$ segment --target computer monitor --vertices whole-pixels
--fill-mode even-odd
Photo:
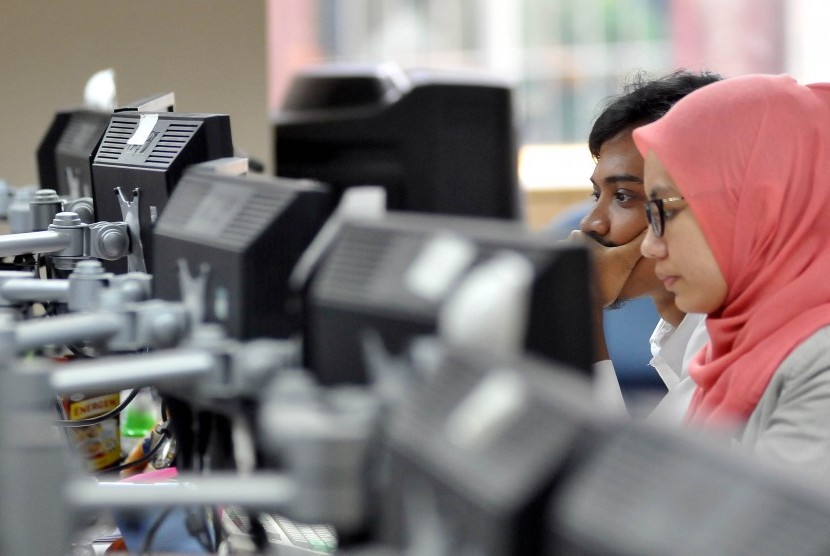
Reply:
[[[300,307],[289,287],[289,275],[302,254],[333,210],[332,196],[326,187],[316,182],[256,175],[226,175],[195,165],[183,175],[153,230],[154,296],[168,300],[183,300],[179,276],[182,261],[191,277],[196,278],[203,267],[207,270],[204,296],[206,321],[223,324],[230,336],[240,339],[263,337],[288,337],[300,332]]]
[[[114,111],[115,113],[133,111],[144,112],[175,112],[175,94],[172,92],[159,93],[140,99],[128,104],[118,107]]]
[[[413,357],[414,375],[402,400],[393,406],[383,422],[383,464],[379,538],[414,553],[499,555],[518,554],[603,556],[733,554],[827,554],[830,549],[830,488],[815,465],[802,469],[771,464],[759,455],[738,451],[722,437],[688,429],[668,428],[657,423],[611,418],[596,408],[590,384],[564,369],[527,357],[504,359],[486,353],[445,347],[440,355]]]
[[[152,273],[152,228],[166,206],[169,197],[187,167],[204,161],[234,156],[229,115],[219,114],[124,111],[113,114],[92,163],[93,193],[96,221],[125,221],[118,190],[125,202],[134,202],[134,190],[139,192],[138,206],[141,246],[147,271]],[[105,264],[109,270],[118,273],[126,272],[127,264],[122,260]]]
[[[430,347],[438,353],[413,358],[412,378],[403,399],[392,407],[383,424],[384,469],[377,536],[384,543],[403,548],[402,553],[433,554],[473,554],[495,556],[510,554],[546,554],[546,509],[552,492],[580,443],[596,435],[590,381],[565,367],[527,356],[501,358],[482,351],[462,350],[435,342]]]
[[[60,196],[73,200],[83,197],[93,197],[91,169],[92,161],[101,139],[112,117],[112,112],[87,108],[77,108],[57,111],[37,150],[37,164],[41,189],[54,189]],[[115,109],[115,112],[128,111],[174,111],[174,93],[165,93],[151,96]]]
[[[323,384],[366,383],[369,379],[363,352],[363,337],[368,330],[377,333],[390,353],[400,353],[416,335],[436,333],[440,313],[466,276],[501,252],[513,252],[532,266],[526,322],[519,323],[524,330],[521,340],[523,350],[569,365],[587,374],[591,372],[593,357],[591,303],[591,263],[586,246],[556,241],[531,232],[520,224],[494,219],[391,212],[383,220],[346,221],[309,282],[305,299],[304,359],[307,365]],[[495,300],[501,294],[497,291],[491,299],[483,299],[482,304]],[[469,243],[458,251],[452,244]],[[433,287],[442,282],[447,285],[443,289]]]
[[[696,556],[702,554],[830,554],[830,534],[826,528],[830,515],[830,490],[814,466],[803,469],[774,467],[753,454],[738,451],[720,439],[698,437],[690,432],[655,427],[653,423],[629,423],[586,445],[552,493],[547,512],[547,554],[578,554],[588,556],[618,556],[638,554],[670,554],[680,556]]]
[[[36,157],[41,188],[55,190],[60,196],[71,199],[92,196],[92,182],[91,169],[92,159],[112,116],[111,112],[81,108],[77,109],[58,111],[38,147]]]
[[[275,171],[278,176],[315,179],[331,184],[339,195],[347,187],[358,185],[381,185],[387,190],[388,208],[396,210],[514,219],[522,216],[517,167],[517,146],[511,87],[495,78],[456,72],[423,69],[404,71],[393,65],[324,64],[303,69],[294,77],[283,105],[274,118]]]

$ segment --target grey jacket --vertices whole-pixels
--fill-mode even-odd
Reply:
[[[830,481],[830,325],[817,331],[794,350],[779,366],[739,437],[739,445],[763,459],[790,467],[794,465],[819,474],[826,481]]]

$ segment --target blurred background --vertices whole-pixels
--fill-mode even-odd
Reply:
[[[521,144],[520,171],[529,223],[538,228],[566,206],[586,197],[592,165],[584,140],[603,100],[619,91],[621,84],[637,70],[659,75],[677,68],[708,69],[729,76],[755,72],[790,73],[803,82],[828,79],[826,22],[830,13],[830,3],[820,0],[245,0],[145,0],[139,3],[93,0],[54,3],[50,0],[2,0],[0,14],[0,178],[17,187],[36,181],[35,151],[56,110],[80,105],[85,81],[98,70],[114,68],[120,104],[160,92],[175,91],[178,111],[230,113],[236,147],[272,167],[269,117],[278,107],[295,69],[320,60],[391,61],[405,67],[429,66],[486,71],[510,80],[515,86],[518,131]]]
[[[619,92],[622,83],[638,70],[657,75],[679,68],[710,70],[729,76],[750,73],[790,73],[804,81],[828,79],[825,23],[830,15],[830,4],[817,0],[510,0],[351,0],[343,1],[271,0],[268,4],[269,48],[269,108],[277,108],[293,69],[313,59],[388,60],[407,66],[432,66],[483,69],[511,80],[515,84],[521,149],[520,174],[527,198],[527,217],[533,227],[543,227],[552,215],[571,203],[585,198],[593,165],[585,143],[591,125],[604,99]]]

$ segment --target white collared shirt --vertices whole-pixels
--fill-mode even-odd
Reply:
[[[688,375],[688,365],[693,356],[708,342],[708,332],[705,326],[705,314],[687,314],[676,328],[663,319],[659,321],[650,339],[652,356],[649,364],[654,367],[668,389],[667,393],[649,414],[648,418],[671,424],[681,424],[696,385]],[[600,407],[612,413],[626,413],[625,404],[613,364],[609,359],[593,364],[595,395]]]
[[[649,420],[657,420],[671,424],[681,424],[696,386],[688,373],[689,362],[709,340],[704,314],[687,314],[676,328],[664,320],[659,321],[650,339],[652,355],[651,364],[669,390],[649,415]]]

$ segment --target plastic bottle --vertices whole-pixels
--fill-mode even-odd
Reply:
[[[128,453],[146,437],[150,434],[159,419],[159,410],[157,402],[153,397],[152,390],[144,387],[136,396],[123,412],[121,422],[121,441],[122,451]]]

